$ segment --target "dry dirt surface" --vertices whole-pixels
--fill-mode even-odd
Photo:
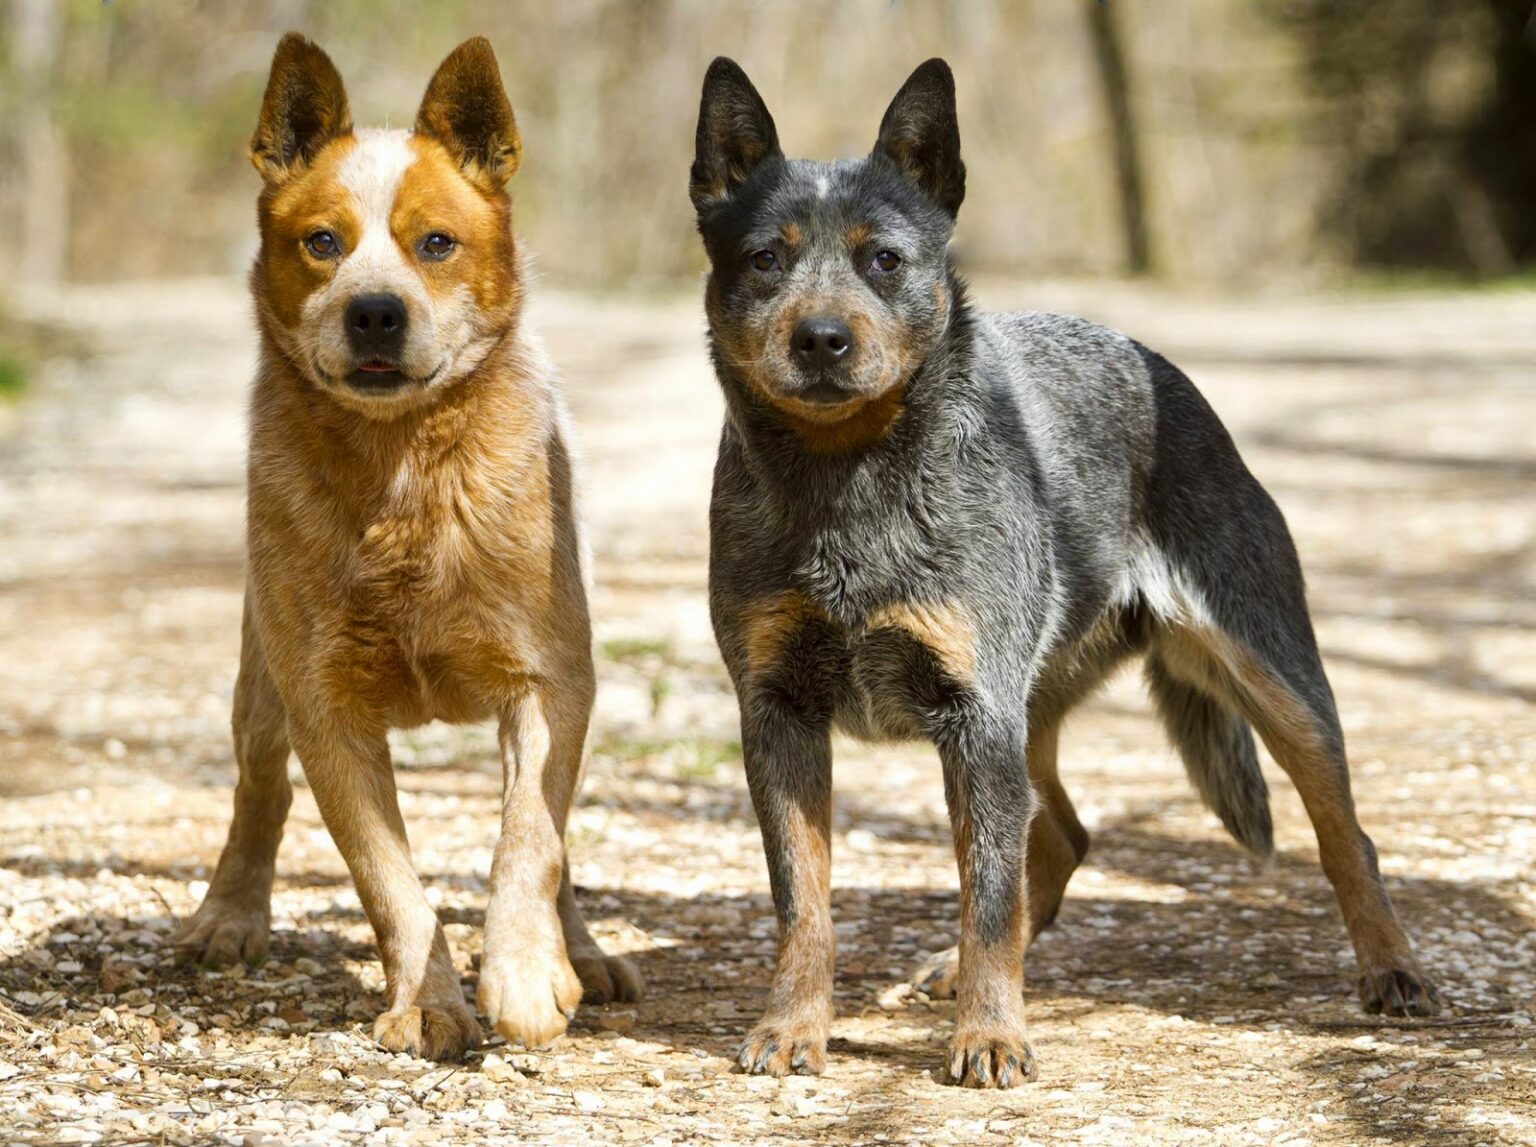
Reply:
[[[982,302],[1079,311],[1117,324],[1181,361],[1229,423],[1249,461],[1287,512],[1309,572],[1315,617],[1350,739],[1359,804],[1399,907],[1450,1006],[1433,1021],[1373,1020],[1356,1008],[1350,949],[1297,797],[1270,765],[1280,852],[1267,869],[1249,863],[1193,798],[1128,672],[1079,716],[1063,741],[1063,774],[1095,838],[1055,926],[1029,954],[1028,991],[1040,1081],[1009,1093],[959,1092],[938,1080],[954,1010],[903,985],[922,956],[953,941],[957,885],[932,751],[838,746],[836,838],[837,1016],[826,1075],[778,1081],[733,1073],[733,1049],[765,1001],[775,926],[740,762],[734,701],[707,629],[705,506],[720,413],[693,293],[639,302],[544,295],[533,314],[564,371],[585,450],[601,681],[589,778],[570,833],[575,877],[601,940],[636,957],[650,989],[640,1006],[582,1009],[569,1036],[544,1053],[490,1045],[461,1065],[441,1065],[383,1052],[369,1038],[382,978],[356,894],[302,782],[280,859],[271,959],[238,973],[174,967],[166,941],[198,901],[227,827],[234,771],[227,736],[242,582],[242,407],[254,348],[239,284],[202,282],[34,294],[25,306],[72,333],[25,400],[0,415],[0,1140],[20,1143],[1187,1144],[1536,1144],[1536,711],[1536,323],[1536,295],[1515,293],[1238,302],[1101,286],[981,284]],[[500,781],[489,729],[435,727],[396,738],[399,779],[416,855],[472,998]]]

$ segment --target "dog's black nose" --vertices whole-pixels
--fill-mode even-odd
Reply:
[[[795,354],[803,364],[815,367],[831,366],[847,356],[852,348],[853,338],[848,325],[840,319],[827,316],[815,316],[801,321],[796,327],[792,336],[792,345]]]
[[[355,352],[363,358],[381,358],[393,361],[398,355],[403,342],[406,328],[406,313],[404,304],[400,298],[391,294],[375,294],[356,298],[347,307],[344,320],[348,337]]]

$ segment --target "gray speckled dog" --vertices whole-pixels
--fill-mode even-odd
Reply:
[[[1298,560],[1280,511],[1245,467],[1220,421],[1183,373],[1131,339],[1080,320],[1044,314],[984,315],[972,310],[946,251],[965,188],[950,69],[937,59],[920,66],[893,100],[868,158],[827,164],[784,159],[767,108],[739,66],[719,58],[705,79],[690,190],[711,264],[706,300],[711,350],[728,404],[712,494],[710,594],[714,631],[739,694],[745,767],[762,831],[781,935],[771,1002],[738,1056],[749,1072],[821,1072],[832,1013],[834,937],[829,908],[831,727],[868,739],[929,737],[939,750],[960,875],[960,944],[923,970],[927,988],[959,998],[947,1070],[956,1083],[1007,1088],[1034,1076],[1022,1000],[1024,947],[1051,919],[1089,841],[1056,774],[1057,734],[1065,715],[1127,657],[1141,654],[1154,701],[1199,793],[1238,840],[1260,855],[1273,850],[1268,800],[1251,733],[1255,728],[1301,793],[1357,953],[1361,1002],[1370,1013],[1429,1015],[1439,999],[1396,918],[1352,802],[1342,734],[1309,619]]]

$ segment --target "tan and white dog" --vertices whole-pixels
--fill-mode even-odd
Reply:
[[[641,981],[627,960],[603,955],[579,917],[565,861],[564,827],[580,777],[595,680],[564,406],[550,366],[521,323],[523,288],[505,184],[519,163],[520,142],[490,44],[474,38],[451,53],[430,82],[412,132],[353,129],[343,82],[326,53],[294,33],[278,45],[250,155],[265,182],[259,200],[261,247],[251,278],[262,344],[251,407],[248,504],[249,569],[233,727],[239,770],[233,825],[206,898],[177,941],[184,958],[215,964],[262,958],[267,948],[275,858],[291,796],[286,759],[296,750],[322,815],[350,869],[378,942],[387,981],[387,1006],[374,1028],[384,1047],[448,1059],[479,1042],[481,1026],[466,1002],[439,923],[415,873],[396,795],[386,732],[429,722],[498,719],[505,780],[500,837],[494,855],[477,1002],[502,1036],[530,1047],[559,1037],[580,1000],[638,999]]]

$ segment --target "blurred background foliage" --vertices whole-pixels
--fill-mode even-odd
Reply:
[[[526,147],[515,186],[519,227],[549,279],[591,289],[654,284],[695,275],[702,266],[686,192],[699,81],[710,57],[724,52],[741,61],[767,98],[789,153],[825,158],[867,151],[885,104],[915,63],[942,54],[956,69],[970,188],[957,245],[967,268],[1013,274],[1153,274],[1185,284],[1249,285],[1371,271],[1493,277],[1520,273],[1536,262],[1536,38],[1530,0],[762,0],[478,0],[0,0],[0,218],[0,264],[6,284],[234,272],[253,251],[255,175],[243,158],[276,36],[293,27],[320,41],[344,72],[357,122],[408,125],[432,68],[460,39],[479,32],[495,43]]]

